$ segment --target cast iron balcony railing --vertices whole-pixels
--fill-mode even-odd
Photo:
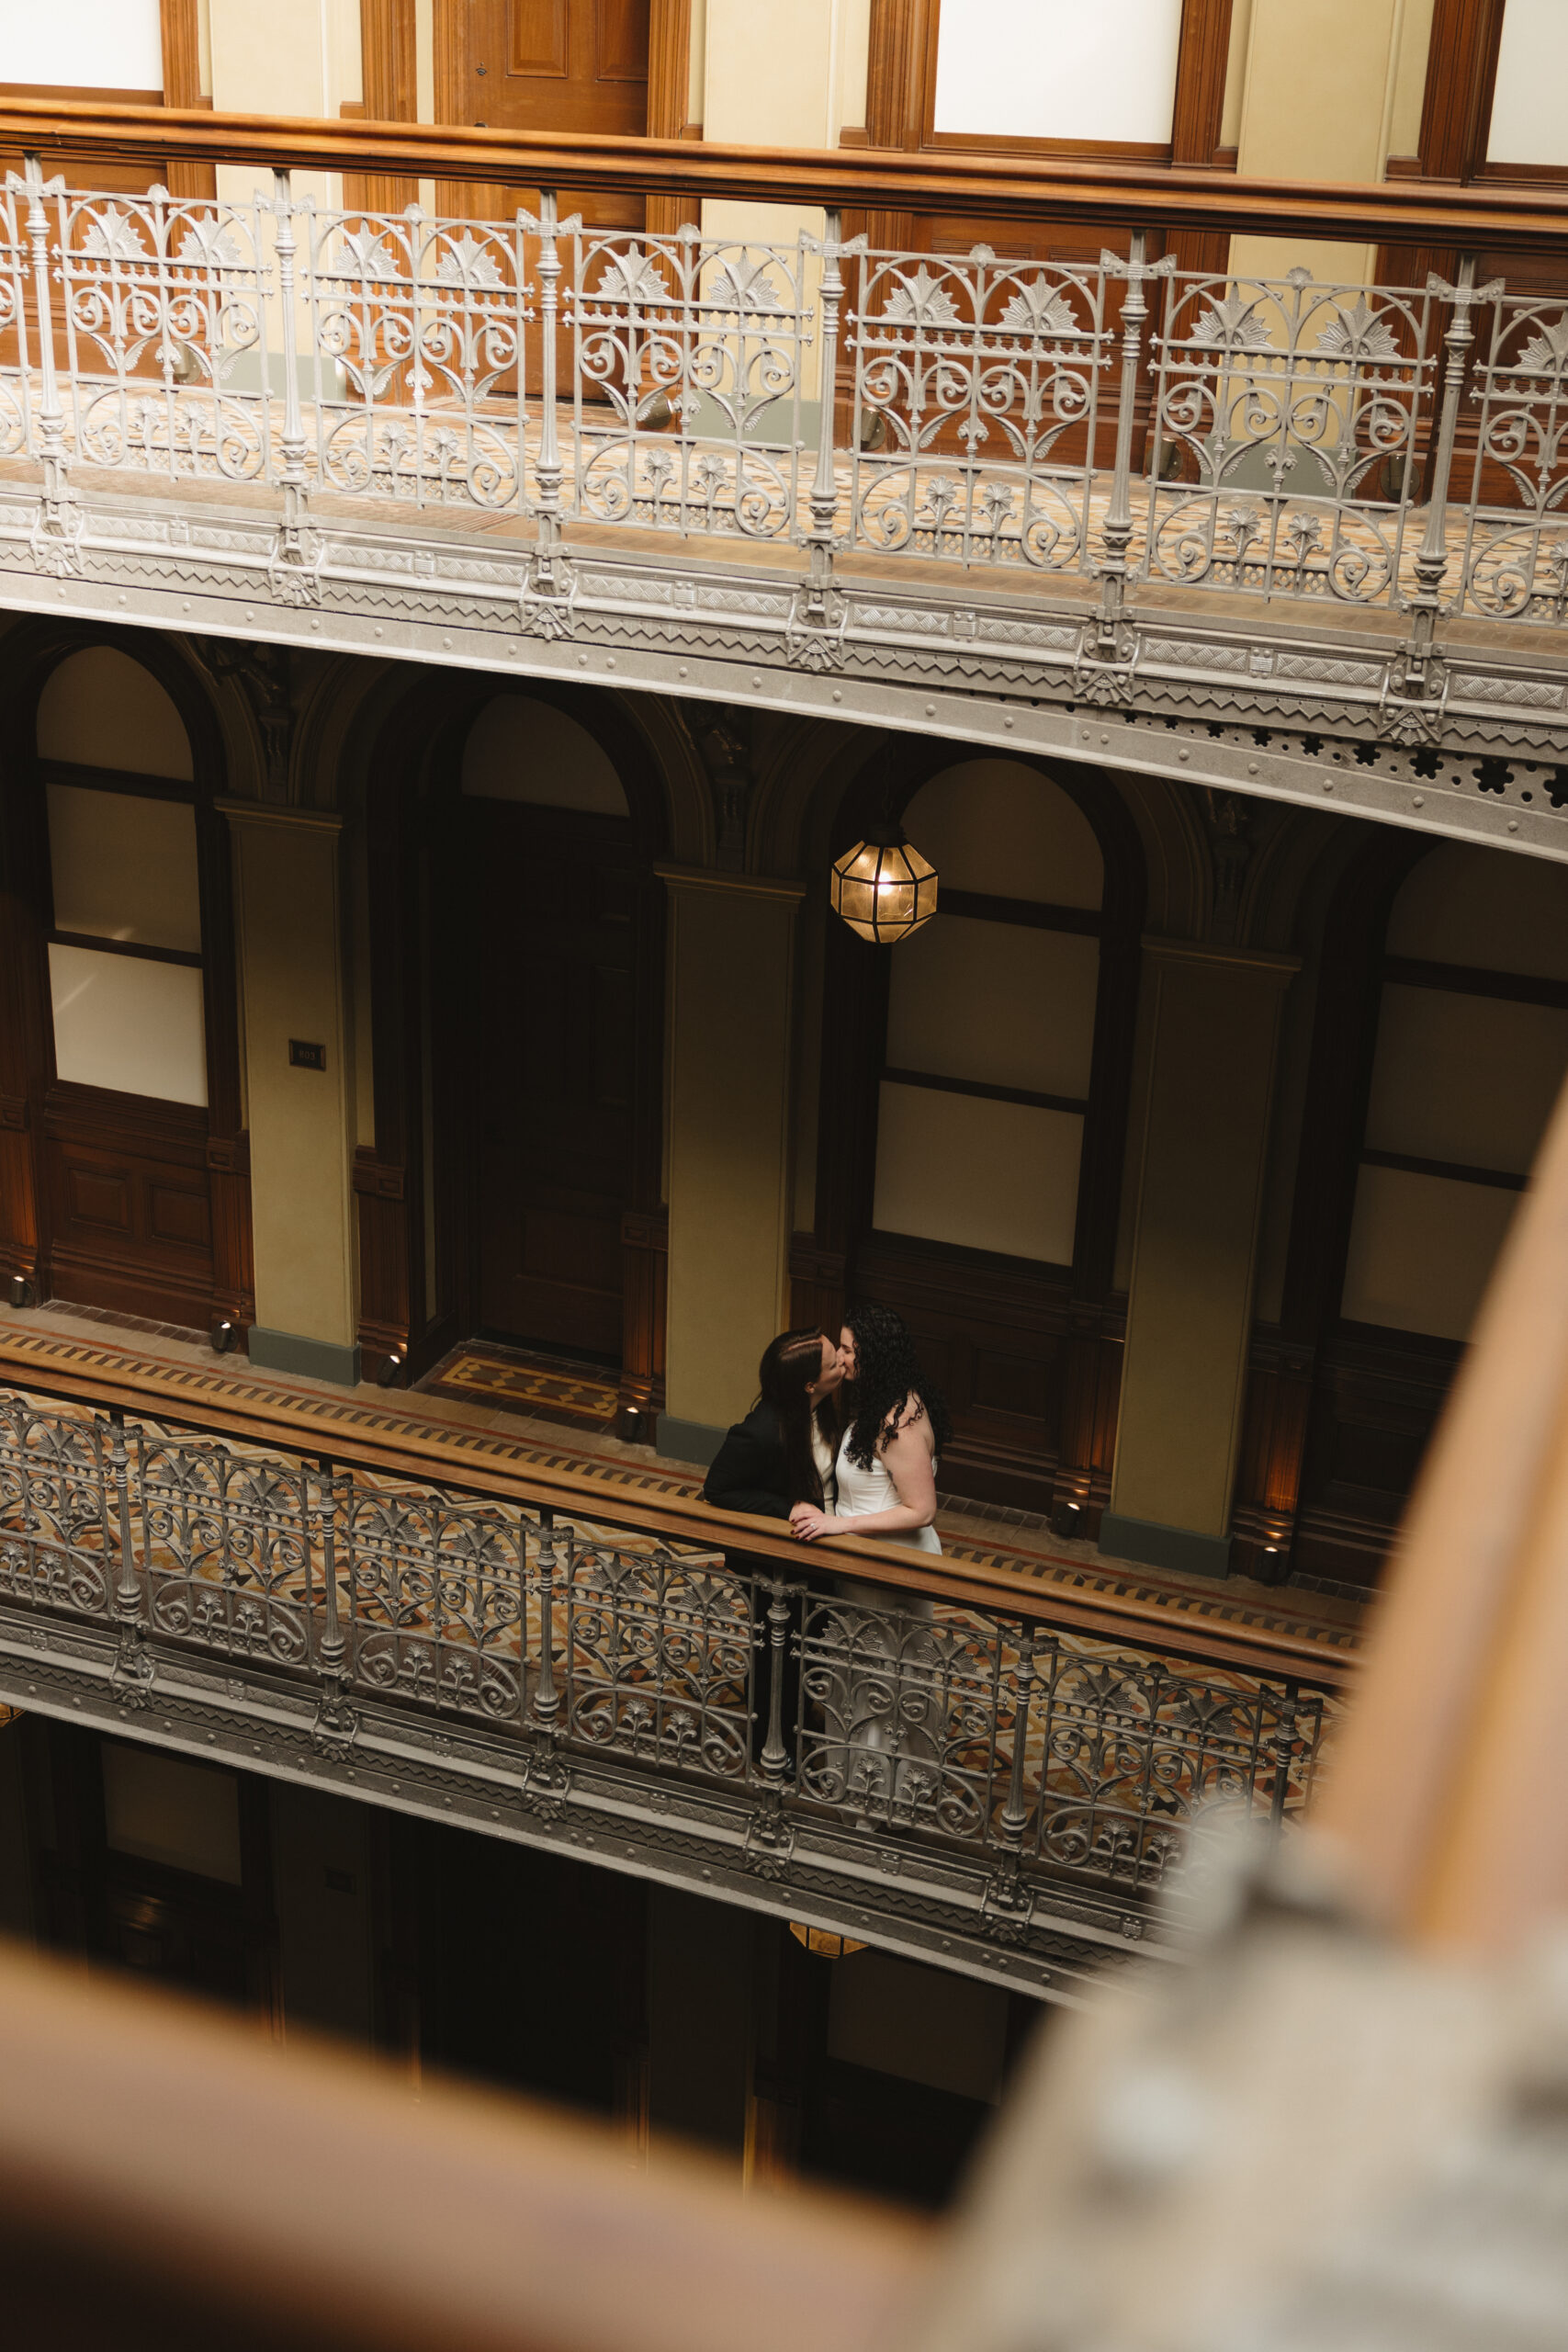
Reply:
[[[786,1847],[794,1815],[833,1815],[870,1836],[968,1852],[993,1871],[993,1905],[1028,1905],[1042,1877],[1107,1888],[1134,1902],[1159,1886],[1197,1810],[1219,1804],[1281,1825],[1308,1804],[1331,1698],[1296,1682],[1209,1661],[1159,1657],[1053,1624],[1049,1605],[1010,1613],[963,1597],[961,1574],[936,1598],[866,1582],[899,1573],[864,1544],[839,1559],[815,1554],[794,1577],[768,1562],[683,1544],[527,1500],[487,1499],[346,1464],[7,1390],[0,1393],[0,1607],[90,1625],[113,1639],[116,1704],[156,1708],[163,1675],[191,1656],[262,1669],[313,1692],[317,1741],[348,1751],[363,1708],[389,1706],[479,1728],[504,1742],[536,1806],[560,1804],[576,1758],[610,1758],[655,1779],[701,1783],[754,1804],[753,1851]]]
[[[958,565],[1098,593],[1101,653],[1114,661],[1122,610],[1138,592],[1175,589],[1409,615],[1415,690],[1440,618],[1554,625],[1568,614],[1568,300],[1481,282],[1473,256],[1416,288],[1238,276],[1152,259],[1151,234],[1204,206],[1139,184],[1097,209],[1130,229],[1127,254],[1080,265],[867,249],[829,206],[824,235],[781,242],[584,228],[547,192],[501,220],[332,209],[293,193],[287,170],[245,201],[95,194],[47,177],[33,154],[0,202],[0,455],[42,467],[44,535],[70,535],[73,475],[268,488],[282,498],[281,583],[307,563],[310,521],[374,505],[458,521],[532,525],[544,620],[570,594],[560,549],[569,526],[676,533],[723,553],[739,544],[802,550],[801,658],[828,628],[834,563],[841,557]],[[118,109],[145,149],[193,143],[147,110]],[[1270,225],[1321,221],[1300,190],[1279,189]],[[1390,226],[1366,190],[1341,192],[1364,237]],[[1496,244],[1501,213],[1483,238],[1460,205],[1450,235]],[[1515,233],[1540,243],[1548,211],[1538,206]],[[583,143],[554,142],[581,180]],[[1066,189],[1073,209],[1094,216],[1084,183]],[[270,153],[259,132],[220,152]],[[639,142],[599,142],[622,167]]]

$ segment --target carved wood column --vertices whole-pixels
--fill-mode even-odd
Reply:
[[[212,99],[201,92],[200,79],[198,0],[161,0],[161,32],[164,106],[174,108],[210,108]],[[216,194],[216,171],[213,165],[171,158],[166,172],[170,194],[177,198],[212,199]]]

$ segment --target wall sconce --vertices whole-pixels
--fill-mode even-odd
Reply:
[[[878,945],[897,944],[922,928],[937,910],[939,876],[929,862],[905,840],[900,828],[876,828],[833,865],[829,899],[833,909],[857,935]]]

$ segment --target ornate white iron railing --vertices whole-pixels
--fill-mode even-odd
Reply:
[[[536,528],[542,596],[563,594],[555,560],[569,524],[797,547],[810,551],[807,623],[821,622],[838,550],[1100,582],[1101,650],[1113,654],[1125,597],[1144,584],[1411,613],[1416,676],[1445,615],[1551,625],[1568,606],[1568,302],[1476,284],[1473,265],[1417,289],[1214,276],[1149,259],[1144,232],[1091,264],[1003,261],[983,244],[965,256],[867,250],[838,231],[782,244],[584,227],[549,196],[505,221],[328,209],[292,194],[288,173],[246,202],[83,193],[44,177],[36,158],[8,177],[0,213],[0,455],[42,461],[47,522],[59,523],[77,468],[281,492],[288,560],[310,517],[343,500],[395,502],[478,522],[519,518]]]

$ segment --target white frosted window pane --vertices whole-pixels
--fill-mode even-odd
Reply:
[[[1368,1148],[1520,1174],[1528,1172],[1568,1067],[1568,1011],[1390,984],[1383,992],[1366,1134]]]
[[[1056,1264],[1071,1263],[1083,1125],[1082,1116],[886,1082],[881,1088],[874,1221],[883,1230]]]
[[[1169,143],[1183,0],[942,0],[934,125],[937,131],[996,137]]]
[[[1079,1099],[1089,1094],[1100,943],[1091,937],[941,914],[935,923],[893,951],[886,1058],[887,1065]]]
[[[1488,145],[1490,161],[1568,165],[1568,8],[1562,0],[1507,0],[1500,44]]]
[[[140,1857],[236,1886],[243,1881],[237,1780],[229,1772],[210,1770],[146,1749],[106,1741],[101,1748],[107,1840],[109,1849]]]
[[[1341,1311],[1348,1319],[1459,1340],[1467,1338],[1520,1195],[1513,1191],[1368,1165],[1359,1171]]]
[[[47,788],[55,929],[189,952],[202,950],[195,812],[188,804],[51,783]]]
[[[51,944],[49,950],[57,1075],[63,1080],[197,1105],[207,1103],[202,978],[200,968]]]
[[[935,865],[946,888],[1091,910],[1102,905],[1103,863],[1099,843],[1087,818],[1066,792],[1037,772],[1000,759],[965,762],[931,778],[913,796],[903,819],[909,838]]]
[[[0,48],[6,79],[12,82],[71,87],[162,90],[163,79],[160,0],[51,0],[51,6],[39,6],[37,0],[0,0]]]

